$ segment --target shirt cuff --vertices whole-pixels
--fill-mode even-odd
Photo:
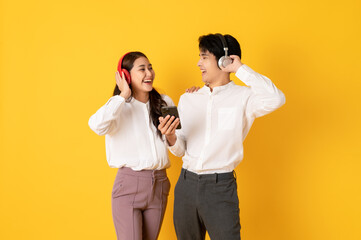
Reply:
[[[237,78],[238,78],[243,82],[248,85],[247,83],[251,81],[250,76],[255,73],[251,68],[244,64],[237,70],[237,72],[235,74]]]
[[[181,142],[179,139],[179,138],[177,135],[177,139],[174,145],[173,146],[169,146],[168,141],[166,141],[166,143],[170,152],[176,156],[180,157],[183,156],[183,150]]]
[[[112,96],[109,100],[109,101],[113,99],[119,101],[124,102],[125,100],[125,98],[119,95],[116,95]]]

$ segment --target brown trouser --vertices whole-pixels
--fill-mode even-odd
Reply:
[[[129,168],[119,168],[114,184],[112,194],[112,214],[118,240],[156,240],[159,234],[167,203],[167,199],[170,188],[170,183],[165,170],[150,170],[134,171]]]

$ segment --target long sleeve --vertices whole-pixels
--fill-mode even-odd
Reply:
[[[176,143],[172,146],[170,146],[168,147],[171,153],[176,156],[178,157],[182,157],[185,153],[185,142],[180,135],[176,133],[177,137]]]
[[[185,154],[186,144],[186,143],[183,136],[183,131],[181,128],[180,130],[176,130],[176,134],[177,138],[176,143],[172,146],[168,146],[168,148],[172,154],[179,157],[183,156]],[[182,98],[180,98],[178,106],[178,111],[180,119],[181,124],[182,122]]]
[[[91,116],[88,123],[90,127],[96,134],[100,135],[104,135],[110,133],[116,128],[116,124],[117,124],[115,120],[121,111],[125,103],[125,99],[122,97],[118,95],[111,97],[106,104],[99,109],[95,114]]]
[[[175,106],[174,102],[173,101],[169,96],[165,95],[161,94],[163,95],[161,95],[163,99],[167,104],[167,106]]]
[[[283,93],[274,85],[270,79],[254,71],[250,67],[243,65],[236,71],[236,76],[248,86],[250,87],[251,93],[247,102],[246,114],[249,116],[260,117],[269,113],[273,111],[282,106],[285,102],[285,97]]]

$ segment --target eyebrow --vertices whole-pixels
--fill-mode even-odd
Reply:
[[[206,53],[200,53],[199,56],[208,56],[208,54]]]
[[[143,64],[136,67],[139,67],[137,68],[144,67],[146,66]],[[149,64],[150,67],[152,67],[152,64]]]

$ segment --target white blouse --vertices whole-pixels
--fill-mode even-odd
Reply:
[[[89,118],[89,126],[97,135],[105,135],[106,151],[106,155],[109,166],[115,168],[128,167],[136,171],[143,170],[158,170],[170,167],[170,165],[165,137],[160,138],[157,133],[157,129],[152,122],[149,114],[150,110],[149,102],[143,103],[133,98],[130,102],[126,102],[123,97],[117,95],[110,98],[107,103],[103,106],[93,115]],[[165,95],[162,96],[168,106],[174,106],[173,100]]]

